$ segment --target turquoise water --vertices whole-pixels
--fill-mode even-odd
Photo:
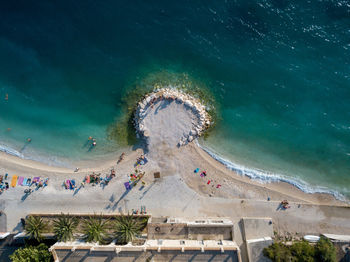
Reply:
[[[219,120],[215,129],[205,141],[199,141],[202,145],[245,170],[258,170],[259,178],[265,180],[267,174],[299,181],[304,189],[333,190],[350,195],[350,108],[349,37],[350,8],[347,1],[272,1],[179,1],[172,3],[161,1],[136,1],[131,4],[125,1],[61,1],[55,4],[47,1],[20,1],[5,3],[0,7],[0,137],[1,148],[24,157],[31,157],[51,164],[64,165],[69,161],[94,159],[121,150],[120,140],[109,140],[109,130],[122,115],[122,99],[127,91],[143,84],[150,75],[165,71],[178,77],[185,73],[191,81],[200,83],[213,94],[216,100]],[[91,152],[84,144],[89,136],[96,137],[98,144]],[[32,143],[25,143],[28,137],[32,138]]]

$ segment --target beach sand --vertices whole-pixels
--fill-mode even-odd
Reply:
[[[88,168],[80,167],[79,172],[63,168],[47,166],[43,164],[0,153],[0,174],[8,173],[10,178],[14,175],[29,177],[39,176],[50,178],[48,187],[36,191],[26,197],[23,191],[25,187],[19,186],[9,189],[0,196],[0,208],[7,215],[0,221],[0,231],[21,231],[20,219],[31,213],[94,213],[129,212],[133,209],[140,209],[141,205],[146,206],[148,213],[154,216],[201,217],[229,217],[236,221],[243,217],[272,217],[275,231],[282,235],[287,234],[331,233],[340,234],[350,234],[350,207],[347,203],[337,200],[329,194],[308,194],[287,183],[275,183],[261,184],[246,177],[240,176],[212,158],[192,142],[185,146],[177,147],[175,142],[169,138],[169,133],[180,134],[181,128],[188,127],[189,123],[176,124],[177,119],[193,119],[189,116],[177,118],[183,114],[188,114],[175,104],[171,103],[158,110],[156,115],[157,104],[148,112],[152,126],[146,146],[141,146],[137,149],[126,151],[126,158],[118,165],[119,154],[113,161],[102,162],[95,168]],[[116,175],[106,187],[87,185],[79,190],[74,191],[65,189],[62,185],[64,179],[76,179],[78,186],[85,176],[91,172],[100,173],[104,176],[110,173],[111,168],[116,169]],[[146,173],[143,179],[147,184],[143,187],[140,183],[130,191],[126,191],[123,184],[129,180],[128,175],[134,172],[136,159],[145,152],[149,162],[138,169]],[[279,209],[279,203],[285,199],[289,201],[291,208],[284,210]],[[153,172],[161,172],[161,179],[154,180]],[[207,176],[203,178],[199,175],[205,169]],[[196,168],[200,169],[200,173],[193,173]],[[163,132],[170,128],[172,132]],[[218,183],[221,187],[217,188]]]

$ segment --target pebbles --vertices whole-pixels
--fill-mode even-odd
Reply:
[[[155,103],[159,101],[164,99],[176,102],[180,104],[184,104],[187,110],[192,110],[193,114],[197,120],[193,122],[192,127],[186,135],[185,133],[178,143],[178,146],[182,146],[187,144],[192,141],[196,138],[202,135],[202,134],[211,124],[211,120],[209,115],[205,109],[205,106],[201,104],[199,100],[191,96],[173,88],[161,88],[163,89],[158,89],[153,92],[148,94],[143,100],[139,102],[137,107],[135,111],[134,121],[136,130],[138,135],[142,137],[149,137],[151,131],[147,129],[144,124],[144,119],[147,115],[147,110]]]

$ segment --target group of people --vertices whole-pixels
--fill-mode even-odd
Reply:
[[[7,172],[4,176],[0,174],[0,194],[7,190],[11,187],[22,186],[29,186],[23,192],[27,194],[32,192],[34,191],[33,187],[35,190],[46,187],[48,184],[49,178],[41,179],[40,177],[28,178],[16,175],[12,176],[11,181],[9,181]]]
[[[138,215],[139,214],[143,215],[147,214],[146,207],[147,206],[141,206],[141,208],[140,213],[138,209],[137,210],[133,209],[132,210],[132,214],[134,215]]]
[[[86,176],[80,184],[80,188],[85,187],[86,184],[90,184],[93,186],[95,186],[99,184],[102,185],[108,185],[108,184],[116,175],[116,173],[114,169],[111,169],[111,170],[110,174],[106,174],[105,178],[101,177],[101,173],[96,174],[95,172]],[[72,180],[65,180],[63,184],[64,188],[73,190],[77,189],[78,185],[76,183],[74,179],[70,179]]]
[[[141,156],[137,158],[135,165],[134,165],[136,168],[142,165],[144,165],[148,162],[147,158],[143,155],[141,155]]]
[[[9,183],[6,181],[4,180],[7,180],[8,174],[5,174],[5,177],[1,175],[0,176],[0,194],[9,189]]]
[[[96,139],[91,136],[87,139],[91,142],[93,143],[91,144],[93,147],[97,145]]]
[[[202,171],[200,174],[200,177],[204,178],[204,177],[208,176],[207,175],[206,171]],[[208,179],[207,181],[207,185],[210,185],[213,181],[212,179]],[[200,169],[198,168],[197,167],[194,171],[194,173],[199,173]],[[220,188],[221,186],[221,184],[217,184],[216,187],[216,188]],[[213,183],[212,186],[214,187]]]
[[[286,200],[283,200],[283,202],[282,200],[280,204],[283,209],[287,209],[291,207],[289,204],[290,203]]]

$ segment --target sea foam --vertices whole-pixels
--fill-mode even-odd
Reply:
[[[23,154],[22,154],[18,151],[10,147],[4,145],[0,145],[0,151],[3,152],[7,153],[7,154],[15,156],[20,158],[24,158]]]
[[[252,179],[261,183],[284,182],[292,185],[304,192],[312,194],[315,193],[324,193],[332,195],[339,200],[348,202],[344,195],[334,190],[331,190],[325,187],[317,186],[313,186],[302,180],[298,178],[293,178],[283,175],[270,172],[258,169],[245,167],[245,166],[232,162],[219,155],[218,153],[214,153],[212,149],[209,149],[199,144],[198,140],[195,140],[196,145],[199,147],[212,157],[212,158],[221,163],[229,169],[233,171],[242,176],[246,176]]]

